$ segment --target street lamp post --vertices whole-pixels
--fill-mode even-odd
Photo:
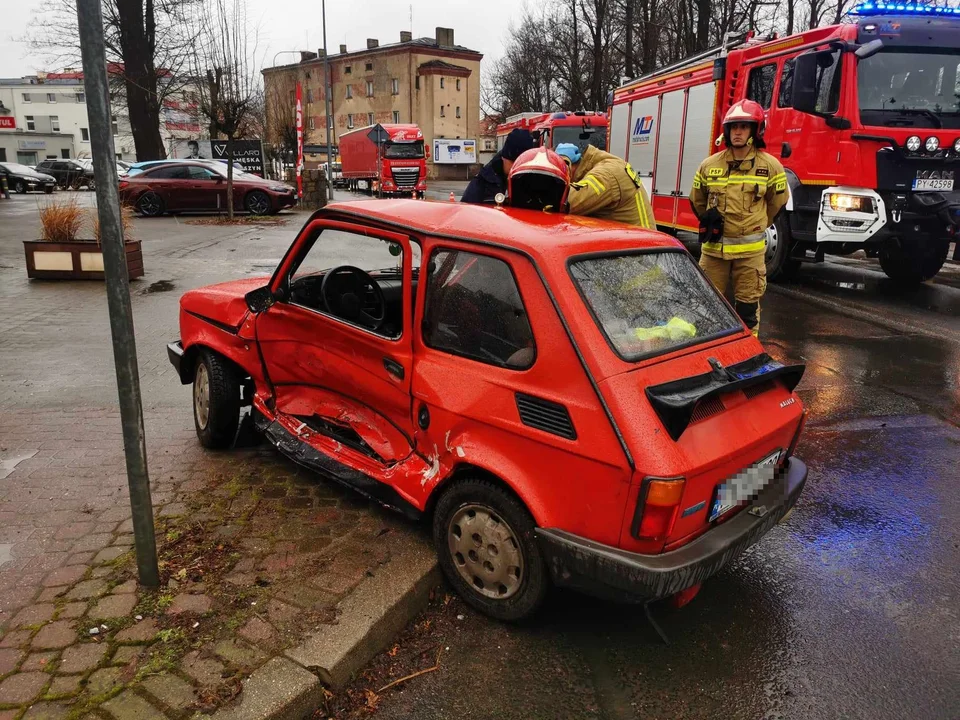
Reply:
[[[327,165],[327,182],[328,198],[332,201],[334,198],[332,176],[332,142],[331,137],[333,124],[331,114],[331,90],[326,29],[325,8],[325,0],[322,0],[322,24],[324,55],[324,86],[326,125]]]

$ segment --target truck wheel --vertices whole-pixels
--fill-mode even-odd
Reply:
[[[765,255],[765,261],[768,280],[774,281],[788,279],[794,275],[799,267],[800,263],[790,257],[792,249],[792,240],[789,228],[789,223],[785,215],[781,213],[767,230],[766,235],[767,245]]]
[[[196,432],[202,446],[211,449],[220,449],[229,447],[233,443],[239,425],[240,405],[240,381],[234,368],[221,356],[209,350],[203,349],[200,354],[196,368],[193,386],[193,406]]]
[[[892,280],[900,284],[909,285],[917,284],[933,278],[939,271],[946,260],[950,244],[949,240],[941,239],[919,243],[909,250],[903,248],[897,238],[884,244],[879,253],[879,262],[884,273]]]
[[[440,565],[449,582],[466,601],[484,614],[500,620],[517,621],[532,615],[542,603],[549,587],[548,571],[534,535],[534,522],[527,510],[513,495],[490,481],[475,477],[468,477],[454,482],[439,498],[433,518],[433,534]]]

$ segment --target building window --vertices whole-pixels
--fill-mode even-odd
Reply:
[[[440,79],[440,87],[442,90],[445,86],[445,79],[446,78],[442,77]]]
[[[460,106],[456,106],[456,118],[461,118],[461,108]]]
[[[32,98],[30,93],[22,93],[22,99],[24,103],[30,103],[32,102]]]
[[[312,104],[313,100],[313,93],[312,88],[308,88],[307,91],[307,102]]]
[[[55,93],[48,93],[46,94],[47,102],[50,103],[55,103],[57,102],[56,95]]]
[[[27,131],[35,131],[35,123],[34,116],[25,116],[26,126]]]
[[[400,123],[400,112],[395,110],[393,112],[393,123],[397,124]]]
[[[373,81],[366,81],[366,92],[368,97],[374,97],[374,86]]]
[[[56,133],[60,133],[60,125],[58,116],[50,116],[51,126],[51,131]]]
[[[371,63],[366,63],[365,66],[365,71],[369,71],[368,72],[373,70],[373,64]]]
[[[418,75],[415,79],[415,89],[418,90],[420,89],[420,78]]]
[[[374,113],[370,112],[368,113],[367,114],[367,125],[374,125],[375,123]]]
[[[5,162],[7,161],[6,154],[6,149],[4,148],[0,148],[0,162]]]
[[[117,116],[113,115],[111,118],[111,127],[112,133],[115,137],[118,133],[118,125]]]
[[[354,118],[353,114],[348,114],[347,117],[347,127],[349,128],[353,128],[354,126]]]
[[[392,81],[392,95],[398,95],[400,91],[399,86],[399,79],[395,78]]]
[[[311,130],[315,130],[315,118],[313,117],[309,117],[308,120],[308,128]]]
[[[461,90],[461,79],[457,78],[455,82],[456,82],[456,90],[459,91]]]
[[[440,117],[445,117],[445,108],[442,104],[440,107]]]
[[[81,92],[77,92],[79,93],[76,93],[76,101],[79,103],[85,103],[85,93]]]
[[[84,142],[89,142],[90,138],[89,137],[89,132],[88,128],[80,128],[81,136],[81,140]]]
[[[346,85],[346,93],[345,98],[349,99],[353,97],[352,89],[352,85]]]
[[[352,69],[350,65],[346,65],[348,66],[345,66],[344,74],[351,74]]]
[[[61,159],[69,159],[70,157],[70,153],[69,149],[61,149]]]

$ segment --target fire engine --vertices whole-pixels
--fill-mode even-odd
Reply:
[[[766,149],[785,165],[790,196],[786,209],[767,231],[766,265],[770,279],[796,271],[801,262],[822,262],[825,254],[847,255],[861,250],[878,259],[886,275],[907,284],[930,279],[941,269],[960,221],[960,193],[955,191],[955,171],[960,168],[960,9],[868,1],[851,10],[851,22],[783,37],[758,38],[752,33],[726,38],[721,46],[645,75],[616,89],[610,96],[609,151],[625,158],[640,175],[650,195],[659,227],[678,234],[697,231],[698,222],[688,198],[694,174],[705,157],[721,149],[721,118],[734,102],[745,98],[757,101],[766,110]]]
[[[608,122],[606,114],[601,112],[576,111],[572,112],[538,113],[534,112],[522,113],[508,117],[505,122],[497,126],[497,148],[501,150],[509,132],[517,128],[528,129],[533,133],[540,145],[552,148],[561,143],[575,143],[582,149],[589,143],[601,149],[606,149]]]

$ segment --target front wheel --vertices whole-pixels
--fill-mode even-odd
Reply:
[[[941,269],[947,258],[950,242],[946,240],[930,240],[926,242],[918,242],[906,250],[899,239],[894,239],[884,244],[880,251],[879,260],[882,270],[891,280],[904,285],[915,285],[933,278]]]
[[[19,194],[25,194],[27,191],[25,183],[21,180],[17,180],[14,186],[14,191]]]
[[[793,244],[788,221],[785,214],[781,213],[766,231],[766,246],[765,257],[766,271],[768,280],[774,281],[787,279],[793,276],[799,268],[800,262],[791,258]]]
[[[193,406],[196,432],[202,446],[212,449],[228,448],[234,441],[239,424],[240,406],[240,381],[234,367],[221,356],[209,350],[202,350],[195,371],[193,386]]]
[[[490,481],[479,478],[468,478],[456,481],[444,491],[436,506],[433,522],[433,534],[440,565],[447,579],[467,602],[483,613],[499,620],[516,621],[530,616],[541,606],[549,587],[548,571],[534,536],[534,522],[528,511],[512,494]]]
[[[261,216],[269,214],[271,210],[271,203],[269,197],[263,191],[253,191],[246,196],[245,201],[245,209],[252,215],[257,215]]]

